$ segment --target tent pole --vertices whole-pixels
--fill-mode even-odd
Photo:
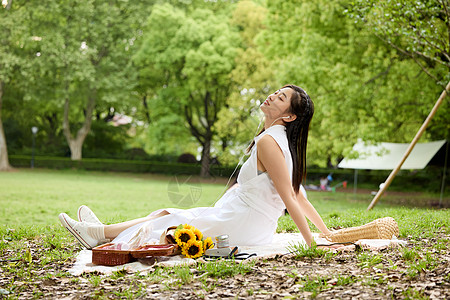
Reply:
[[[356,169],[354,169],[354,189],[353,191],[355,196],[357,192],[357,184],[358,170]]]
[[[405,161],[413,149],[419,139],[434,116],[437,110],[442,103],[444,98],[446,97],[448,90],[450,93],[450,80],[445,89],[441,94],[428,116],[416,134],[406,151],[406,152],[397,166],[390,174],[386,180],[383,186],[379,190],[370,204],[366,210],[371,210],[376,204],[381,197],[384,192],[389,186]]]
[[[449,146],[449,142],[450,141],[446,140],[446,151],[444,163],[444,168],[442,180],[441,187],[439,205],[439,207],[442,208],[442,203],[443,195],[445,187],[445,182],[447,169],[448,155]]]

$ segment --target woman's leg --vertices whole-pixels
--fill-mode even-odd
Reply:
[[[120,223],[108,225],[104,225],[104,234],[106,239],[110,239],[111,240],[118,236],[120,233],[126,229],[131,227],[137,224],[155,219],[170,214],[165,209],[157,214],[149,216]]]
[[[98,224],[98,222],[94,223],[89,223],[85,221],[81,222],[75,221],[66,214],[62,212],[59,216],[59,219],[63,226],[87,249],[91,249],[99,244],[108,240],[109,239],[113,239],[119,235],[122,231],[134,225],[160,217],[161,217],[170,213],[166,210],[162,210],[157,213],[146,217],[121,223],[109,225]]]

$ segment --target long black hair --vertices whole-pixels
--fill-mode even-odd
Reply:
[[[291,104],[288,112],[296,115],[296,120],[289,122],[285,122],[286,131],[289,147],[291,153],[293,165],[292,184],[294,191],[298,194],[300,187],[300,185],[306,176],[306,156],[307,142],[310,123],[314,113],[314,105],[309,96],[302,88],[291,84],[283,86],[283,88],[289,88],[293,90],[293,93],[291,97]],[[250,145],[247,151],[251,150],[255,143],[253,141]],[[264,131],[264,128],[263,128],[258,135]]]

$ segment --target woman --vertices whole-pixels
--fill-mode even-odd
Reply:
[[[251,155],[243,165],[239,174],[237,187],[228,190],[213,207],[194,208],[185,210],[179,209],[164,209],[156,211],[146,217],[117,224],[103,225],[91,210],[85,206],[80,207],[78,213],[79,223],[63,213],[59,215],[60,221],[85,247],[89,249],[108,239],[116,243],[128,241],[150,226],[151,230],[146,239],[159,239],[160,235],[169,227],[187,223],[200,229],[204,235],[213,237],[228,233],[230,245],[258,245],[270,243],[277,227],[277,222],[286,207],[309,247],[313,241],[312,235],[305,217],[309,218],[325,235],[330,232],[314,208],[300,191],[300,185],[306,173],[306,149],[309,125],[314,112],[313,103],[305,91],[295,85],[287,85],[268,97],[260,107],[265,117],[264,128],[249,147]]]

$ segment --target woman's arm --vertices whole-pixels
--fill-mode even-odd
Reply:
[[[332,233],[330,231],[324,223],[322,219],[313,206],[309,201],[303,194],[300,190],[297,194],[297,201],[302,209],[302,210],[307,218],[323,233],[326,234]],[[288,208],[289,214],[290,212]]]
[[[275,187],[299,230],[309,247],[313,240],[310,229],[305,217],[303,209],[300,204],[292,187],[288,169],[282,152],[275,140],[269,135],[265,135],[257,142],[257,157],[267,171],[274,184]]]

